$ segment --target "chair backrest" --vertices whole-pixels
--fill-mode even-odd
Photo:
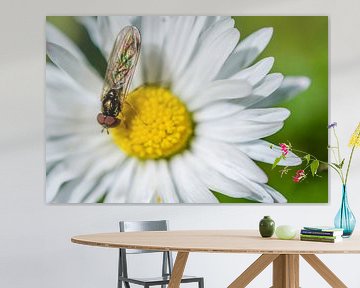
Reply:
[[[120,228],[120,232],[129,232],[148,231],[167,231],[168,229],[168,221],[166,220],[157,220],[155,221],[121,221],[119,222]],[[142,250],[130,249],[126,249],[126,254],[130,254],[151,253],[155,253],[160,251],[158,251]]]
[[[164,277],[167,273],[172,274],[173,261],[171,253],[168,251],[164,252],[158,251],[140,250],[132,249],[119,249],[119,276],[124,275],[122,276],[128,277],[127,268],[127,259],[126,255],[129,254],[152,253],[159,253],[159,252],[163,253],[162,274]],[[155,221],[119,221],[120,228],[120,232],[127,232],[150,231],[167,231],[169,226],[167,220],[159,220]]]

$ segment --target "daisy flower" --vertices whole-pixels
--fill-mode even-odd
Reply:
[[[104,80],[90,64],[80,49],[65,35],[49,23],[46,28],[47,54],[51,61],[46,67],[46,200],[53,203],[94,203],[100,199],[107,203],[219,203],[212,190],[236,198],[244,198],[266,203],[286,202],[284,196],[266,184],[269,179],[253,160],[272,164],[283,152],[278,145],[269,150],[269,143],[262,139],[279,131],[291,113],[285,108],[273,108],[280,102],[290,99],[308,87],[310,82],[306,77],[284,77],[279,73],[269,73],[274,62],[272,56],[253,63],[271,40],[272,28],[261,29],[239,42],[240,32],[234,26],[232,17],[158,16],[130,17],[113,17],[82,17],[76,18],[87,30],[93,42],[107,60],[118,32],[127,25],[134,25],[140,30],[142,38],[141,54],[127,99],[137,112],[124,106],[125,124],[109,129],[110,135],[103,134],[95,116],[100,112],[100,95]],[[300,159],[290,152],[288,156],[279,165],[292,166],[302,163]]]

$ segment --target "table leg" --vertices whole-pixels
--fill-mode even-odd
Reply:
[[[178,252],[176,258],[173,269],[168,287],[169,288],[179,288],[188,257],[189,253],[190,252]]]
[[[281,254],[278,258],[274,260],[273,265],[273,288],[299,288],[299,255],[287,254]]]
[[[244,271],[239,277],[228,286],[228,288],[244,288],[271,263],[280,255],[277,254],[263,254]]]
[[[347,286],[329,269],[316,255],[312,254],[303,254],[302,257],[316,270],[331,287],[340,288],[346,288]]]
[[[273,286],[270,288],[299,288],[299,255],[295,254],[283,254],[279,255],[275,254],[263,254],[253,263],[234,281],[227,288],[244,288],[272,262],[273,262]],[[315,254],[302,254],[301,256],[324,278],[331,287],[336,288],[348,288]]]

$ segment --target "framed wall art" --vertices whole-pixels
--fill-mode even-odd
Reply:
[[[328,132],[326,128],[328,120],[328,17],[270,16],[49,16],[46,21],[46,202],[51,203],[189,203],[199,204],[222,203],[328,203],[327,170],[319,165],[316,178],[309,177],[298,183],[294,180],[299,165],[307,159],[288,148],[294,143],[299,148],[327,161]]]

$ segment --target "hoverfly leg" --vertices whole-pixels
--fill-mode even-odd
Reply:
[[[105,132],[103,131],[106,130],[108,136],[109,134],[108,127],[103,126],[103,130],[102,128],[101,133]]]
[[[124,125],[126,130],[127,128],[128,130],[128,127],[126,123],[126,119],[124,113],[122,112],[120,112],[120,114],[122,121],[121,121]]]
[[[133,105],[129,102],[125,100],[124,103],[128,105],[135,113],[138,118],[143,122],[143,124],[147,126],[147,122],[146,124],[145,121],[144,122],[142,118],[141,118],[136,110]]]
[[[123,102],[128,105],[136,114],[138,114],[136,110],[132,104],[126,100]]]

